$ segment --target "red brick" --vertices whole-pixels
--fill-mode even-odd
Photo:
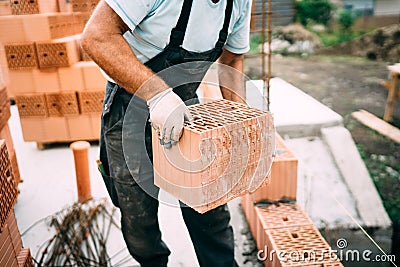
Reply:
[[[65,117],[51,117],[44,119],[42,124],[44,129],[45,129],[45,138],[42,142],[64,142],[69,140],[69,135],[67,122]]]
[[[46,104],[45,95],[43,94],[27,94],[23,95],[16,95],[15,99],[18,109],[20,117],[20,118],[29,117],[47,117],[47,108]]]
[[[32,69],[38,67],[37,57],[34,43],[14,43],[12,44],[6,44],[4,47],[8,64],[8,69]]]
[[[0,1],[0,16],[11,15],[12,15],[12,13],[11,6],[9,1]]]
[[[20,0],[16,1],[10,1],[11,5],[12,14],[14,15],[35,14],[41,13],[58,12],[58,5],[57,0]]]
[[[18,262],[18,266],[21,267],[34,267],[33,259],[32,258],[30,253],[30,249],[28,248],[22,248],[20,252],[17,257]]]
[[[2,88],[1,90],[0,88],[0,130],[4,128],[2,127],[5,127],[11,115],[10,110],[10,102],[9,97],[8,97],[6,88]]]
[[[34,93],[36,90],[33,77],[33,73],[32,70],[10,70],[9,73],[9,83],[7,87],[7,90],[10,96],[15,96],[20,94],[29,93]]]
[[[40,68],[59,67],[67,67],[79,61],[80,59],[79,53],[76,40],[80,37],[75,35],[70,37],[61,38],[46,42],[37,42],[36,46],[38,57],[39,64]]]
[[[23,20],[23,24],[25,35],[25,41],[49,41],[53,39],[61,38],[73,35],[80,34],[83,30],[84,25],[83,22],[82,15],[78,14],[70,13],[50,13],[46,14],[39,14],[26,16],[22,16]]]
[[[154,150],[153,161],[159,169],[155,168],[155,184],[161,183],[160,187],[166,186],[165,190],[196,210],[202,213],[225,203],[232,199],[248,192],[254,181],[259,182],[267,179],[268,171],[271,160],[272,146],[263,145],[271,142],[270,134],[273,129],[272,117],[270,113],[250,108],[245,105],[225,100],[221,100],[208,103],[190,106],[189,108],[194,119],[185,125],[182,137],[178,145],[166,150],[160,145],[156,137],[153,133],[153,146]],[[265,152],[265,157],[260,156]]]
[[[71,0],[72,8],[73,11],[76,12],[87,12],[91,13],[94,9],[99,1],[100,0]]]
[[[103,102],[104,96],[104,89],[100,91],[84,91],[78,92],[78,96],[80,109],[81,114],[89,114],[93,113],[97,114],[101,113],[102,109]]]
[[[95,140],[99,138],[98,134],[95,137],[92,127],[91,115],[80,115],[78,116],[68,117],[66,118],[69,136],[70,140]]]
[[[12,211],[9,216],[7,220],[7,225],[12,242],[15,255],[18,255],[22,248],[22,240],[20,234],[15,216],[14,211]]]
[[[4,140],[0,140],[0,193],[1,191],[0,198],[0,208],[1,206],[0,215],[0,230],[4,227],[7,221],[8,217],[13,210],[18,194],[17,187],[11,164],[10,157],[6,144]]]
[[[311,265],[312,266],[325,266],[326,263],[337,263],[337,258],[333,253],[328,243],[324,239],[316,228],[312,225],[306,226],[288,227],[265,230],[263,234],[263,242],[265,245],[264,249],[268,248],[269,253],[272,250],[284,252],[286,254],[280,254],[281,258],[279,260],[276,253],[271,257],[264,261],[264,266],[283,267],[294,266],[298,267]],[[299,258],[292,257],[289,255],[299,255]]]
[[[0,130],[0,139],[1,139],[5,140],[7,148],[8,151],[11,156],[15,151],[13,142],[10,129],[8,123],[1,129]]]
[[[46,142],[46,133],[47,129],[44,128],[44,118],[22,117],[20,120],[23,136],[24,141],[27,142],[33,141],[34,142]]]
[[[85,88],[87,90],[104,90],[106,84],[106,80],[103,74],[101,73],[100,69],[95,62],[91,61],[85,61],[87,62],[82,62],[80,63],[82,68]]]
[[[11,15],[7,16],[0,16],[0,42],[4,44],[9,43],[14,43],[14,42],[18,43],[25,42],[26,40],[25,36],[25,32],[23,24],[23,18],[19,16],[16,16]]]
[[[48,68],[50,69],[36,69],[32,70],[33,78],[34,82],[35,92],[39,93],[54,92],[59,92],[60,90],[60,81],[59,81],[57,69],[53,68]]]
[[[277,134],[276,139],[277,154],[274,159],[271,170],[271,180],[270,184],[262,186],[252,193],[252,197],[255,203],[262,201],[278,201],[283,199],[288,200],[296,200],[297,186],[298,164],[298,160],[293,153],[285,144],[283,139]]]
[[[79,115],[79,111],[78,102],[75,91],[69,91],[71,92],[51,93],[47,93],[46,96],[46,100],[47,108],[49,116],[53,117],[56,116],[68,116]]]
[[[74,64],[69,67],[62,67],[57,69],[60,83],[60,87],[61,91],[83,91],[85,88],[83,76],[82,64],[79,62]]]

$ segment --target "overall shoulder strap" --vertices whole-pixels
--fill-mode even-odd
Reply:
[[[189,18],[193,0],[184,0],[184,1],[180,15],[180,16],[176,25],[175,28],[172,29],[170,37],[170,42],[168,43],[172,46],[180,46],[182,45],[186,30]]]
[[[215,46],[219,48],[222,48],[224,45],[227,39],[228,34],[228,30],[230,22],[233,6],[233,0],[227,0],[227,5],[226,5],[224,22],[223,26],[219,33],[219,37],[217,42]]]

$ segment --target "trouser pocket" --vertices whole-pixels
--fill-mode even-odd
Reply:
[[[103,173],[101,174],[107,190],[109,195],[112,202],[116,207],[120,207],[118,197],[114,183],[114,180],[109,176]]]

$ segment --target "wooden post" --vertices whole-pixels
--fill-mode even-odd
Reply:
[[[389,89],[388,95],[385,112],[384,115],[384,120],[388,122],[392,121],[393,105],[397,89],[398,81],[398,73],[394,71],[391,71],[391,86]]]
[[[90,179],[88,159],[88,151],[90,147],[90,143],[85,141],[78,141],[71,144],[70,147],[73,152],[75,165],[78,196],[78,202],[84,202],[92,198],[91,192]]]

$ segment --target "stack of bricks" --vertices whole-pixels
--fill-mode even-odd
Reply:
[[[10,110],[10,101],[8,97],[7,92],[5,86],[0,89],[0,139],[4,139],[7,147],[11,162],[12,168],[13,166],[15,180],[18,185],[21,181],[21,179],[17,159],[9,126],[8,121],[11,115]]]
[[[100,123],[100,117],[106,81],[98,66],[85,55],[80,48],[79,41],[83,28],[98,0],[21,0],[17,1],[2,1],[0,7],[0,29],[2,80],[7,86],[9,96],[15,99],[19,111],[24,140],[37,142],[39,145],[54,142],[67,142],[77,140],[95,140],[99,139]]]
[[[0,208],[0,266],[15,267],[34,267],[33,262],[28,248],[22,248],[22,242],[14,212],[14,206],[16,202],[18,193],[16,180],[5,140],[0,140]]]
[[[274,127],[271,113],[251,108],[245,105],[225,100],[219,100],[207,103],[195,105],[188,107],[194,119],[186,124],[181,138],[178,144],[167,149],[160,145],[157,134],[153,132],[153,153],[154,181],[156,185],[173,195],[189,206],[202,213],[226,203],[230,200],[251,191],[268,182],[267,178],[272,162]]]
[[[285,144],[282,138],[278,134],[276,137],[276,153],[271,170],[270,177],[271,183],[267,186],[261,186],[255,191],[242,197],[242,207],[251,232],[255,240],[258,249],[263,251],[262,257],[264,266],[273,267],[283,267],[290,266],[297,267],[304,266],[327,267],[338,267],[343,266],[319,232],[309,217],[296,202],[297,176],[297,170],[298,160]]]

